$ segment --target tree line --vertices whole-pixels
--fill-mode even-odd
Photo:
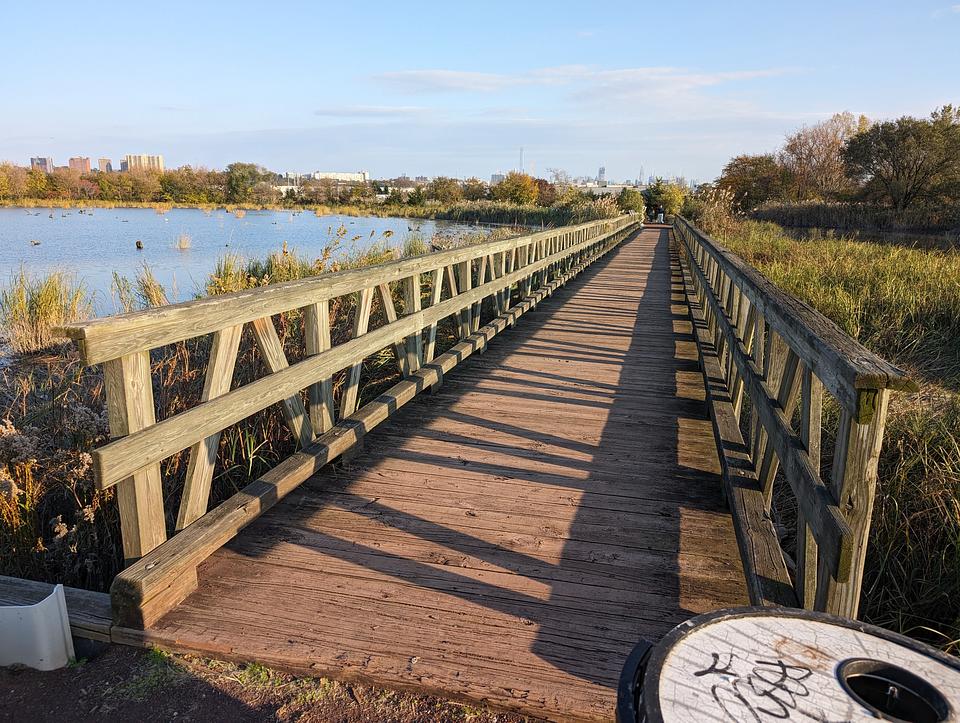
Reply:
[[[283,193],[275,186],[283,184],[280,176],[254,164],[237,162],[220,171],[186,166],[161,172],[145,170],[82,174],[74,169],[58,168],[50,173],[6,163],[0,164],[0,201],[15,203],[27,200],[71,201],[76,202],[93,201],[149,203],[173,203],[191,205],[230,204],[249,204],[258,206],[289,205],[384,204],[394,206],[452,206],[459,203],[489,201],[546,208],[592,201],[594,195],[574,188],[566,182],[562,172],[552,181],[513,171],[492,187],[477,178],[461,180],[441,176],[409,188],[393,187],[390,181],[373,181],[361,183],[338,182],[332,179],[303,179],[298,186]],[[644,200],[636,190],[625,189],[615,200],[620,209],[642,212]]]
[[[731,194],[737,207],[745,212],[771,202],[799,202],[822,201],[844,204],[865,204],[891,210],[895,217],[903,217],[907,212],[936,214],[955,209],[960,202],[960,109],[947,104],[924,119],[904,116],[895,120],[876,122],[847,112],[837,114],[823,122],[802,128],[788,136],[780,149],[772,153],[736,156],[727,163],[715,185]]]

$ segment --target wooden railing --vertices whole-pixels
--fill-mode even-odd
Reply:
[[[721,454],[726,494],[732,511],[751,600],[754,604],[783,604],[856,617],[877,476],[877,469],[890,391],[915,388],[902,372],[849,337],[824,316],[776,287],[760,273],[679,216],[674,223],[684,269],[685,284],[710,395],[711,409]],[[774,483],[779,469],[797,503],[796,550],[785,555],[771,517]],[[824,392],[834,397],[840,409],[840,419],[829,465],[822,460],[821,426]],[[830,468],[826,480],[821,475],[821,468]]]
[[[61,331],[78,342],[85,363],[104,365],[106,400],[112,441],[93,452],[97,488],[116,488],[127,568],[114,581],[111,593],[117,623],[138,628],[159,617],[196,587],[196,566],[257,516],[331,460],[354,449],[368,431],[424,389],[439,386],[445,373],[476,350],[483,351],[487,341],[621,240],[640,223],[636,215],[628,215],[351,270],[72,325]],[[281,404],[286,422],[302,450],[208,513],[207,508],[221,431],[276,403]],[[201,402],[160,422],[155,418],[150,353],[155,348],[203,335],[213,335]],[[405,380],[357,410],[363,359],[386,348],[393,348]],[[189,448],[187,475],[175,527],[177,533],[167,540],[160,462]],[[270,374],[232,390],[232,379],[243,327],[249,324]],[[289,365],[272,319],[275,315],[302,308],[307,358]],[[330,301],[346,295],[357,295],[351,340],[331,346]],[[438,321],[455,316],[461,341],[443,355],[435,356]],[[388,323],[374,330],[368,329],[375,298],[379,298]],[[495,318],[480,328],[481,302],[492,297]],[[349,370],[335,409],[332,375]],[[396,308],[393,291],[399,285],[403,306]]]

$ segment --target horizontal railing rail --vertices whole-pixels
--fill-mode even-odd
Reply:
[[[772,603],[794,605],[856,617],[877,476],[877,469],[890,391],[916,388],[904,372],[862,346],[820,313],[775,286],[756,270],[678,215],[674,223],[684,267],[684,279],[708,385],[723,466],[726,494],[732,510],[751,599],[755,604]],[[797,502],[796,550],[792,556],[782,550],[771,516],[774,483],[780,471]],[[828,479],[822,477],[821,419],[825,392],[835,397],[841,411]],[[749,423],[744,423],[745,396],[749,406]]]
[[[639,216],[628,215],[506,239],[481,243],[382,264],[70,325],[60,330],[78,343],[85,364],[103,364],[111,442],[93,451],[96,486],[101,489],[116,487],[125,557],[130,565],[114,581],[112,595],[119,622],[142,626],[168,609],[196,587],[196,565],[262,512],[326,463],[358,446],[364,434],[423,389],[437,386],[446,372],[554,290],[616,244],[639,224]],[[300,451],[212,511],[207,509],[221,432],[232,425],[278,402]],[[158,347],[212,334],[202,398],[197,405],[157,422],[154,405],[150,352]],[[384,349],[393,349],[404,380],[358,410],[363,360]],[[160,461],[189,448],[188,465],[174,534],[167,540]],[[232,380],[242,332],[248,324],[269,374],[233,389]],[[272,317],[301,309],[307,357],[290,365]],[[350,340],[331,345],[330,301],[352,294],[356,300]],[[453,316],[460,342],[443,355],[436,356],[438,322]],[[368,328],[377,298],[387,321],[377,329]],[[493,320],[480,328],[482,302],[492,298]],[[346,369],[346,378],[338,400],[334,399],[333,376]]]

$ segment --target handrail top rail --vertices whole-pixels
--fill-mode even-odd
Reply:
[[[702,231],[686,218],[678,215],[677,219],[696,235],[727,275],[735,281],[753,304],[757,305],[767,320],[808,367],[829,386],[832,377],[856,390],[871,390],[890,389],[904,391],[916,391],[919,387],[904,371],[868,349],[844,332],[838,325],[811,306],[782,290],[754,267]]]
[[[548,229],[507,239],[480,243],[359,268],[324,273],[320,275],[142,310],[67,324],[57,328],[56,332],[78,343],[84,364],[91,365],[115,359],[126,354],[142,351],[210,333],[232,326],[412,276],[521,247],[558,234],[573,232],[609,223],[618,223],[630,218],[630,213],[615,217]]]

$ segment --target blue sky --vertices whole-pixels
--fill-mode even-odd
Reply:
[[[275,170],[369,170],[375,177],[407,174],[481,176],[517,166],[523,145],[527,170],[546,176],[548,168],[563,168],[575,175],[592,174],[603,164],[612,178],[681,174],[702,180],[714,178],[731,155],[775,149],[787,132],[845,109],[877,118],[926,114],[946,102],[960,103],[960,3],[915,1],[751,2],[492,2],[182,3],[30,3],[2,0],[5,71],[0,77],[0,158],[25,164],[31,155],[52,155],[59,165],[72,155],[119,157],[126,153],[163,153],[168,164],[219,167],[236,160],[251,160]]]

